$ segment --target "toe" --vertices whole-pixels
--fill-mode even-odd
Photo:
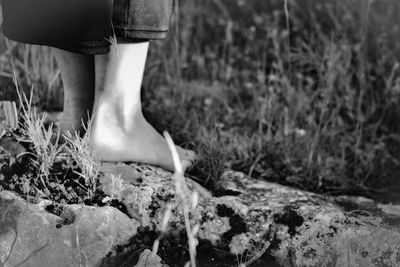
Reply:
[[[182,148],[178,146],[176,146],[181,162],[181,163],[183,170],[184,171],[193,166],[195,161],[197,160],[197,156],[195,152],[191,150],[187,150]]]
[[[182,148],[178,146],[177,145],[177,150],[179,155],[181,159],[181,160],[194,161],[197,159],[197,156],[195,152],[191,150],[187,150]]]
[[[183,171],[184,170],[186,170],[194,165],[196,160],[197,160],[197,156],[195,152],[190,150],[185,150],[184,156],[182,160]]]
[[[197,156],[195,152],[191,150],[185,150],[185,159],[191,161],[193,161],[197,160]]]
[[[194,162],[193,161],[185,160],[187,159],[183,160],[182,159],[181,163],[183,171],[184,173],[188,168],[192,167]]]

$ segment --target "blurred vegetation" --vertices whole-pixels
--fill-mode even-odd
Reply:
[[[176,141],[196,150],[200,156],[200,160],[190,173],[212,188],[218,190],[218,177],[226,169],[231,168],[245,172],[257,178],[283,183],[318,192],[363,195],[386,201],[400,201],[400,69],[400,2],[396,0],[286,0],[193,0],[176,2],[171,23],[171,33],[166,40],[152,42],[143,87],[145,115],[157,129],[169,131]],[[35,84],[36,104],[48,110],[61,109],[62,92],[59,74],[49,49],[10,43],[11,48],[1,59],[1,85],[0,98],[11,98],[12,80],[8,77],[12,69],[10,57],[24,88]]]

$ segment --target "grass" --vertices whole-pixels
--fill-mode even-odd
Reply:
[[[56,138],[54,138],[53,124],[46,128],[45,125],[46,117],[46,113],[39,114],[37,110],[32,105],[32,91],[29,100],[25,94],[22,95],[19,90],[16,80],[15,82],[22,112],[22,122],[20,128],[20,134],[16,137],[21,141],[30,144],[33,148],[33,153],[31,153],[34,157],[33,163],[38,168],[38,172],[37,176],[46,192],[45,191],[45,196],[50,194],[47,187],[49,180],[50,172],[55,162],[60,155],[64,145],[59,145],[59,134],[56,134]]]
[[[100,169],[100,161],[96,157],[93,151],[90,146],[90,136],[92,123],[92,119],[90,119],[85,128],[86,134],[81,136],[79,132],[74,132],[72,135],[69,131],[64,137],[66,142],[65,149],[67,154],[71,156],[74,162],[76,162],[79,171],[75,171],[78,175],[84,179],[86,186],[91,189],[88,192],[88,197],[93,197],[96,190],[97,184],[97,180],[99,175]]]
[[[217,184],[219,175],[224,169],[232,168],[249,173],[256,177],[293,185],[319,192],[365,194],[372,197],[381,198],[377,191],[398,190],[399,155],[398,151],[399,121],[399,79],[398,63],[400,47],[398,20],[395,11],[386,13],[382,10],[399,10],[399,4],[395,1],[303,1],[301,5],[294,1],[242,1],[196,1],[190,4],[181,3],[179,18],[174,19],[175,27],[179,22],[179,31],[167,42],[154,44],[151,56],[164,59],[152,76],[153,65],[149,64],[149,79],[145,81],[145,88],[152,88],[156,77],[160,77],[161,90],[145,90],[147,117],[158,118],[163,113],[163,120],[152,119],[159,129],[167,129],[176,135],[178,141],[190,140],[196,150],[202,151],[205,139],[206,151],[212,154],[204,157],[209,167],[196,171],[196,175]],[[170,58],[165,58],[164,51],[174,51]],[[164,83],[170,83],[172,88],[164,89]],[[173,74],[178,67],[180,76]],[[219,163],[215,158],[222,158]],[[174,62],[179,58],[179,64]]]
[[[198,151],[201,161],[190,173],[211,188],[218,188],[218,178],[225,169],[233,169],[246,172],[257,178],[288,184],[315,191],[333,194],[360,194],[386,201],[394,201],[400,188],[397,178],[399,173],[400,117],[400,41],[399,2],[395,0],[366,1],[362,0],[306,0],[302,1],[260,0],[240,1],[220,0],[179,2],[171,21],[171,33],[167,40],[152,42],[143,85],[143,96],[145,115],[160,132],[166,130],[172,134],[177,143]],[[16,44],[12,51],[18,78],[27,89],[33,84],[40,89],[34,97],[33,103],[45,109],[60,109],[62,96],[58,70],[48,49]],[[11,68],[8,63],[10,52],[1,58],[0,73],[7,74]],[[6,89],[8,77],[2,77],[2,96],[13,97]]]
[[[175,182],[175,193],[178,205],[182,210],[185,223],[185,228],[187,235],[190,259],[185,265],[185,267],[196,267],[196,248],[198,241],[195,236],[196,236],[200,228],[200,224],[196,224],[192,229],[190,217],[190,211],[194,211],[197,207],[199,195],[196,191],[191,192],[188,187],[185,180],[183,168],[180,161],[176,147],[170,135],[166,132],[163,132],[165,138],[166,138],[174,165],[174,170],[173,178]],[[165,212],[159,231],[164,235],[167,231],[168,222],[172,214],[172,204],[167,204]],[[157,254],[161,236],[154,241],[152,252],[153,256]]]
[[[0,189],[10,189],[23,194],[28,200],[32,197],[38,197],[54,201],[54,205],[70,203],[86,203],[93,204],[103,196],[97,190],[97,182],[100,164],[89,147],[91,120],[88,124],[87,129],[88,134],[82,137],[77,132],[63,136],[65,143],[60,142],[60,132],[54,127],[53,123],[47,121],[47,113],[38,111],[33,105],[33,88],[29,97],[19,89],[18,84],[14,76],[14,82],[19,102],[20,113],[18,127],[7,129],[7,135],[11,135],[25,147],[26,151],[15,156],[10,155],[9,161],[3,161],[1,165],[2,177]]]

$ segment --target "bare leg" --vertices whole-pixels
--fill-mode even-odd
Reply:
[[[94,151],[101,160],[110,161],[127,161],[147,163],[165,168],[169,170],[173,170],[173,164],[168,147],[165,140],[144,118],[142,112],[140,93],[141,84],[148,50],[148,42],[140,42],[142,43],[119,44],[111,47],[110,53],[106,55],[95,55],[96,74],[97,82],[102,83],[100,77],[104,77],[104,85],[97,84],[95,88],[103,88],[102,93],[97,102],[98,105],[95,112],[91,137],[91,144]],[[178,148],[178,152],[183,163],[186,167],[195,157],[194,152]]]
[[[59,69],[60,69],[64,88],[64,104],[63,113],[60,119],[60,129],[62,133],[73,132],[74,130],[82,132],[82,120],[87,123],[88,113],[92,110],[94,95],[94,79],[95,75],[94,64],[94,57],[92,56],[78,54],[54,48],[53,52],[56,58]]]

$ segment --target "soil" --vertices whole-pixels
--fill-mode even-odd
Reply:
[[[34,163],[34,157],[31,149],[28,144],[20,143],[25,147],[27,151],[21,155],[15,158],[0,158],[0,189],[9,190],[16,192],[24,198],[32,203],[36,203],[39,199],[44,200],[48,200],[52,203],[46,208],[50,212],[60,216],[63,204],[83,204],[91,206],[97,206],[99,207],[108,205],[116,208],[125,213],[127,213],[126,207],[120,202],[114,199],[109,199],[105,193],[99,189],[99,184],[97,184],[95,192],[92,192],[92,185],[86,183],[84,179],[78,175],[80,171],[76,164],[70,163],[65,159],[58,160],[53,166],[49,173],[48,177],[43,179],[44,185],[37,175],[39,172],[37,167]],[[9,141],[17,142],[14,139]]]

